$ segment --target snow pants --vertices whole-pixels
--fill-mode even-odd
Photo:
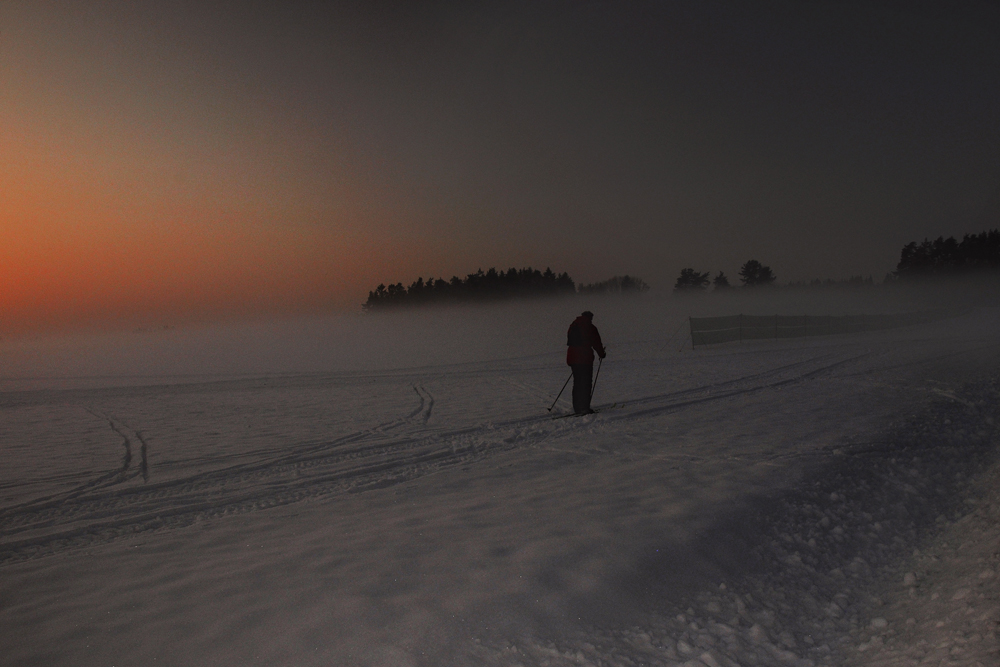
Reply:
[[[584,414],[590,412],[590,401],[591,397],[593,364],[574,364],[571,366],[573,373],[573,403],[574,411],[578,414]]]

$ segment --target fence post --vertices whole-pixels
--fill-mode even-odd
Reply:
[[[777,313],[774,317],[774,338],[777,339],[778,337],[778,317]]]
[[[738,317],[739,342],[742,342],[743,338],[742,337],[742,312]]]

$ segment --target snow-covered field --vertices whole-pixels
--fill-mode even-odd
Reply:
[[[692,310],[834,314],[884,310],[887,304],[765,304],[647,299],[595,302],[564,301],[366,317],[0,342],[0,635],[4,665],[676,665],[997,664],[1000,499],[993,464],[1000,372],[1000,312],[987,308],[919,327],[852,336],[730,344],[692,351],[676,333]],[[609,350],[593,399],[599,415],[552,420],[568,408],[568,390],[551,415],[546,409],[569,373],[563,363],[565,327],[583,307],[591,307]]]

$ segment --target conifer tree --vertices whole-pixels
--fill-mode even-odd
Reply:
[[[674,291],[684,291],[703,290],[709,285],[709,272],[700,273],[691,268],[682,269],[674,287]]]
[[[751,259],[742,266],[739,274],[744,287],[770,286],[775,282],[776,278],[769,266],[762,265],[758,260]]]

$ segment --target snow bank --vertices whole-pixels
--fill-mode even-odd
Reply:
[[[1000,468],[996,466],[977,480],[965,502],[970,508],[955,521],[942,521],[941,532],[922,550],[918,548],[876,587],[877,603],[868,626],[853,629],[850,643],[857,645],[857,652],[844,664],[901,667],[918,663],[977,665],[1000,665],[1000,645],[997,641],[997,631],[1000,624],[1000,595],[997,590],[997,578],[1000,574]]]
[[[506,646],[492,646],[477,657],[502,656],[495,664],[600,665],[799,665],[905,665],[928,659],[964,659],[960,664],[995,664],[1000,648],[996,640],[1000,603],[995,584],[1000,557],[1000,493],[995,485],[1000,467],[981,474],[995,460],[997,408],[1000,388],[995,380],[965,387],[885,433],[876,441],[833,448],[828,458],[786,494],[762,499],[751,508],[729,516],[708,531],[698,551],[709,561],[701,566],[714,572],[719,584],[653,611],[639,624],[607,634],[594,627],[556,643],[526,636]]]

